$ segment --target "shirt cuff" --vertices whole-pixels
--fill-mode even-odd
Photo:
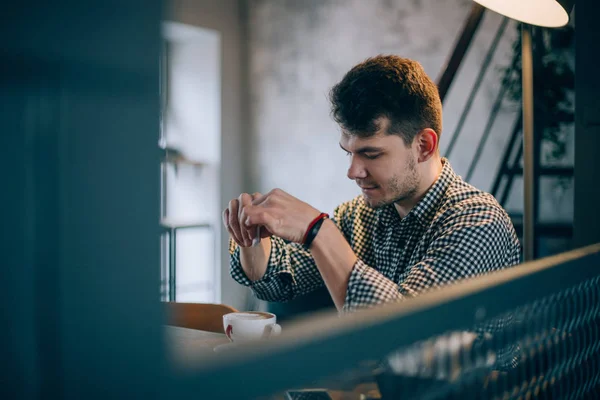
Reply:
[[[384,276],[379,272],[365,264],[362,260],[357,260],[352,270],[348,284],[345,301],[342,312],[351,312],[361,308],[367,308],[388,302],[400,300],[402,297],[398,290],[398,285],[394,282]]]
[[[289,293],[294,282],[294,278],[291,267],[289,262],[286,262],[279,249],[281,239],[275,237],[271,237],[271,248],[265,273],[260,279],[253,281],[248,278],[241,265],[240,252],[240,248],[231,238],[229,249],[231,257],[230,268],[230,273],[233,279],[242,285],[250,287],[258,299],[269,301],[283,301],[289,298]]]

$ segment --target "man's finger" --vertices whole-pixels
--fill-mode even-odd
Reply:
[[[263,195],[259,193],[256,193],[254,194],[258,196],[253,196],[253,198],[252,205],[255,206],[263,204],[269,197],[271,194],[271,192]]]
[[[229,208],[227,208],[223,211],[222,215],[223,223],[224,225],[231,237],[238,245],[242,245],[236,237],[234,233],[229,224]]]
[[[274,189],[269,192],[269,193],[259,196],[253,200],[252,201],[252,205],[255,206],[264,205],[267,200],[272,200],[285,193],[283,190],[279,189]]]
[[[244,243],[240,242],[235,236],[230,228],[228,228],[228,231],[231,237],[236,243],[237,244],[241,247],[245,247]]]
[[[234,239],[238,244],[243,242],[243,241],[240,229],[240,223],[238,217],[239,203],[238,199],[234,199],[229,202],[228,213],[228,229],[230,233]]]
[[[245,218],[244,211],[247,206],[251,205],[252,201],[252,196],[246,193],[242,193],[239,197],[239,216],[241,237],[246,246],[250,246],[252,243],[252,234],[246,226],[241,223]]]
[[[248,227],[250,227],[258,225],[263,226],[269,231],[276,235],[277,234],[275,230],[277,222],[277,218],[274,217],[270,212],[263,208],[253,207],[249,209],[248,208],[245,219],[240,222],[244,224]]]
[[[251,230],[252,236],[252,246],[255,246],[259,245],[262,238],[261,233],[261,227],[260,225],[256,225],[255,229]],[[262,194],[258,192],[255,192],[251,195],[252,197],[253,202],[263,196],[262,195]]]
[[[222,221],[225,228],[228,229],[229,223],[229,208],[226,208],[222,213]]]
[[[261,196],[257,199],[253,200],[252,205],[265,205],[268,200],[270,203],[277,204],[281,203],[281,201],[291,196],[284,191],[278,188],[275,188],[265,195]]]

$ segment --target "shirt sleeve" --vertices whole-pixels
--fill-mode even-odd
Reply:
[[[294,243],[289,243],[278,237],[271,236],[271,250],[266,271],[262,278],[252,282],[247,276],[241,266],[240,249],[234,241],[230,239],[230,252],[231,256],[230,267],[230,273],[233,279],[242,285],[249,286],[259,299],[274,302],[289,301],[298,295],[312,291],[323,285],[322,279],[310,252],[299,245]]]
[[[375,269],[358,260],[354,266],[350,277],[343,311],[347,312],[388,302],[401,300],[464,278],[471,277],[518,263],[519,248],[517,239],[508,216],[500,209],[482,205],[463,207],[442,221],[436,231],[422,260],[411,267],[407,277],[399,284],[385,277]]]
[[[315,290],[325,284],[310,251],[306,249],[300,244],[288,242],[278,237],[271,236],[271,250],[265,274],[261,279],[252,282],[246,275],[241,265],[239,246],[231,239],[229,249],[231,257],[230,264],[230,274],[234,280],[243,285],[250,287],[258,299],[274,302],[289,301],[295,297]],[[350,231],[346,229],[345,224],[339,224],[346,209],[344,204],[335,209],[332,220],[348,240]]]

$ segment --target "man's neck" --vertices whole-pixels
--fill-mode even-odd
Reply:
[[[394,203],[396,210],[402,219],[410,212],[410,210],[422,200],[430,189],[434,184],[442,171],[443,166],[440,155],[433,157],[427,161],[428,165],[425,166],[422,177],[421,182],[414,195],[407,199]]]

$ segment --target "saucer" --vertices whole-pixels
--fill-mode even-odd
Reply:
[[[238,346],[239,345],[233,342],[228,342],[230,343],[226,343],[215,346],[213,349],[214,352],[220,352],[230,350]]]
[[[218,345],[213,348],[214,353],[215,352],[222,352],[232,350],[238,348],[246,348],[251,347],[254,345],[260,345],[260,344],[265,342],[265,340],[250,340],[252,341],[247,341],[235,343],[236,342],[230,342]]]

